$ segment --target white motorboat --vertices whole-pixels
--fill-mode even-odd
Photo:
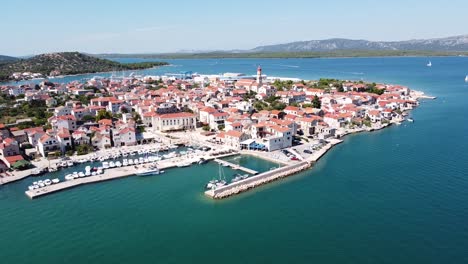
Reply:
[[[466,75],[465,80],[465,82],[468,82],[468,75]]]
[[[432,66],[432,62],[430,60],[427,64],[427,67],[431,67]]]
[[[49,179],[45,179],[47,180],[44,180],[44,184],[47,186],[51,185],[52,183],[53,182]]]
[[[99,169],[95,172],[98,174],[103,174],[104,173],[103,169]]]
[[[85,174],[85,176],[91,176],[91,171],[87,171],[83,174]]]
[[[134,159],[133,162],[136,166],[137,165],[139,164],[139,160],[138,159]]]
[[[79,178],[85,177],[85,174],[83,172],[79,172],[78,174]]]
[[[74,178],[72,174],[67,174],[66,176],[65,174],[65,178],[64,176],[65,180],[70,181],[68,180],[73,180]]]
[[[144,176],[157,175],[162,173],[165,172],[160,170],[156,167],[152,167],[148,168],[145,168],[141,169],[136,172],[136,175],[140,176]]]
[[[79,177],[78,172],[73,172],[72,177],[73,175],[74,180],[75,179]]]
[[[71,161],[67,161],[67,165],[68,167],[72,167],[74,165],[73,161],[69,160]]]
[[[109,162],[109,167],[111,168],[115,168],[116,166],[114,162],[112,161]]]
[[[35,189],[34,185],[30,185],[29,187],[28,185],[28,189],[31,191]]]
[[[93,172],[92,171],[91,176],[96,176],[97,174],[97,172]]]
[[[182,162],[184,163],[180,163],[176,166],[179,167],[187,167],[191,165],[191,162]]]
[[[122,167],[122,163],[119,161],[118,161],[115,163],[116,167]]]
[[[122,166],[128,166],[129,164],[128,165],[128,160],[127,159],[123,159]]]
[[[45,187],[45,184],[41,181],[37,183],[39,184],[38,185],[40,188]]]
[[[414,122],[414,119],[412,118],[408,118],[407,121],[410,122]]]
[[[104,161],[103,163],[102,161],[102,165],[103,169],[108,169],[109,167],[109,162]]]
[[[133,159],[129,159],[128,161],[128,165],[134,165],[134,163]]]
[[[55,179],[52,179],[52,183],[55,184],[59,183],[61,181],[57,178],[53,178]]]

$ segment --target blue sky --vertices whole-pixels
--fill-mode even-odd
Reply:
[[[441,1],[437,0],[418,1],[414,0],[351,1],[337,0],[318,1],[296,0],[279,1],[249,0],[224,1],[200,0],[196,1],[182,0],[175,1],[141,0],[124,1],[82,0],[78,1],[52,0],[2,0],[1,6],[0,27],[1,36],[0,54],[19,56],[46,52],[73,51],[96,53],[105,53],[118,52],[122,53],[169,52],[187,50],[248,49],[259,45],[283,43],[302,40],[321,39],[340,37],[344,38],[378,40],[404,40],[418,38],[429,38],[468,34],[468,17],[465,12],[468,8],[468,1],[464,0]]]

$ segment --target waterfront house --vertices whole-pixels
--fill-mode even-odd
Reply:
[[[48,133],[46,133],[42,135],[42,137],[38,140],[37,147],[37,148],[39,152],[43,157],[47,157],[50,152],[53,152],[59,150],[59,143],[55,137],[55,136]]]

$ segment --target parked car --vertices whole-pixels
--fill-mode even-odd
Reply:
[[[303,152],[308,154],[312,154],[312,151],[307,149],[306,148]]]
[[[296,156],[292,156],[291,159],[291,160],[298,161],[299,160]]]

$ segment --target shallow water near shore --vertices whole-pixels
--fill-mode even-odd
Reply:
[[[428,58],[297,59],[246,60],[242,59],[218,60],[171,60],[176,67],[157,70],[161,72],[191,70],[202,73],[237,72],[254,73],[255,65],[261,64],[266,74],[311,79],[322,77],[362,79],[400,84],[437,96],[437,100],[426,100],[410,114],[416,121],[378,131],[347,136],[344,142],[330,150],[312,169],[225,200],[211,200],[203,195],[204,185],[218,172],[218,165],[213,162],[198,167],[168,169],[165,174],[148,177],[135,177],[78,187],[30,201],[23,193],[33,178],[0,187],[0,259],[5,263],[146,263],[150,262],[167,263],[371,263],[468,263],[468,231],[468,152],[468,85],[462,81],[468,72],[468,58],[431,58],[434,67],[425,68]],[[242,165],[268,169],[275,164],[250,157],[242,157]],[[284,67],[280,65],[292,65],[300,67]]]

